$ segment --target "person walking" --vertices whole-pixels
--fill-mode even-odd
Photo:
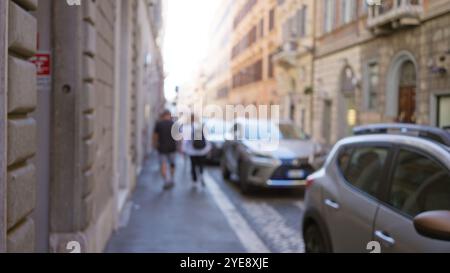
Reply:
[[[153,145],[157,150],[159,154],[159,158],[161,174],[164,180],[164,189],[166,190],[171,188],[175,185],[174,180],[176,164],[177,143],[172,134],[172,129],[175,123],[174,123],[171,112],[169,110],[165,110],[161,116],[161,119],[157,123],[154,130],[153,139]]]
[[[206,158],[211,149],[211,143],[206,140],[204,132],[204,127],[202,123],[198,122],[197,118],[192,114],[190,125],[185,127],[184,138],[184,152],[190,157],[191,165],[191,174],[193,183],[197,184],[199,179],[202,186],[205,186],[203,175]]]

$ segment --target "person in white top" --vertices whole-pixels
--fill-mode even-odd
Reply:
[[[207,141],[205,137],[203,124],[198,121],[195,115],[191,115],[191,121],[189,125],[185,125],[183,129],[183,152],[190,157],[191,164],[191,168],[192,182],[197,183],[200,176],[200,181],[203,186],[205,185],[203,178],[204,167],[207,155],[210,151],[212,147],[210,142]]]

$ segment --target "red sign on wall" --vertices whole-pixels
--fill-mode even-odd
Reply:
[[[39,53],[32,57],[30,61],[36,65],[37,71],[37,76],[50,76],[51,72],[51,58],[49,53]]]

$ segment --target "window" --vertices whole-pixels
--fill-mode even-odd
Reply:
[[[294,38],[298,37],[298,27],[299,27],[297,23],[296,22],[296,17],[294,16],[288,19],[289,29],[289,38]]]
[[[264,37],[264,19],[261,19],[259,25],[260,34],[259,32],[260,35],[260,38]]]
[[[335,0],[324,0],[324,32],[327,33],[332,31],[334,27],[335,19]]]
[[[307,32],[306,26],[307,22],[307,17],[308,7],[305,5],[304,4],[301,11],[300,20],[300,36],[302,37],[306,36]]]
[[[251,65],[244,68],[234,75],[233,76],[233,88],[237,88],[256,82],[261,81],[263,76],[262,73],[263,73],[262,66],[262,60],[258,60],[258,61]]]
[[[367,106],[368,110],[376,110],[377,104],[378,106],[378,99],[379,77],[379,66],[377,62],[373,62],[368,64],[367,69]]]
[[[392,187],[389,196],[389,204],[408,215],[414,217],[423,212],[437,210],[450,210],[450,171],[442,167],[436,162],[427,157],[417,153],[404,150],[401,150],[398,156],[397,162],[392,181]]]
[[[353,0],[342,0],[341,3],[341,20],[343,24],[345,24],[349,23],[355,19],[355,10],[356,12],[355,1]]]
[[[297,11],[295,21],[295,35],[298,37],[304,37],[306,34],[306,30],[307,10],[307,6],[303,5],[303,7]]]
[[[237,28],[240,23],[247,15],[253,8],[257,3],[257,0],[247,0],[242,9],[238,12],[236,17],[234,19],[233,25],[235,29]]]
[[[276,53],[273,53],[268,56],[268,76],[269,78],[273,78],[274,76],[274,67],[273,58]]]
[[[344,176],[347,181],[348,182],[355,187],[373,196],[377,194],[378,187],[382,180],[384,172],[383,171],[386,160],[390,150],[386,148],[370,147],[352,148],[353,151],[346,149],[339,155],[338,161],[338,165]]]
[[[450,127],[450,95],[442,95],[444,96],[440,96],[437,98],[438,108],[437,106],[438,110],[437,109],[438,115],[437,114],[438,119],[438,127],[443,128],[445,128]]]
[[[232,59],[236,58],[238,56],[257,41],[257,26],[255,25],[232,49]]]
[[[367,0],[359,0],[362,2],[361,7],[360,9],[362,14],[366,14],[367,13],[369,8]]]
[[[274,29],[275,25],[275,9],[271,9],[269,13],[269,31],[272,31]]]
[[[353,150],[349,148],[345,148],[340,151],[337,163],[338,165],[338,167],[343,175],[344,175],[346,171],[350,161],[352,153]]]

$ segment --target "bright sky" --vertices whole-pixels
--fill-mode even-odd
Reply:
[[[175,87],[187,82],[192,79],[194,73],[205,56],[209,45],[208,33],[216,8],[218,0],[168,0],[168,6],[166,22],[166,29],[163,53],[165,61],[165,68],[167,75],[165,86],[166,97],[170,100],[174,98],[175,92]]]

